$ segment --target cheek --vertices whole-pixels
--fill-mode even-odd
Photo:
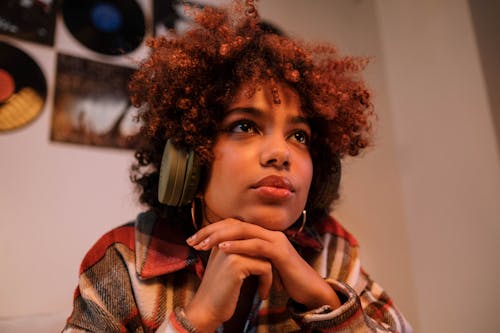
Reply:
[[[235,151],[227,150],[220,150],[216,152],[215,159],[213,163],[212,172],[213,177],[225,179],[229,182],[231,177],[236,176],[238,171],[242,171],[241,168],[243,164],[244,156],[240,154],[235,153]]]
[[[208,173],[208,180],[206,190],[205,192],[212,190],[215,192],[223,192],[223,193],[235,185],[238,181],[238,175],[244,174],[244,168],[245,164],[243,154],[235,154],[234,151],[221,149],[214,150],[215,158]],[[217,189],[217,191],[213,190]]]
[[[302,158],[302,163],[300,164],[300,168],[299,172],[302,176],[303,181],[303,185],[306,189],[307,187],[307,193],[309,189],[312,181],[313,175],[313,164],[311,159],[310,156],[309,156]]]

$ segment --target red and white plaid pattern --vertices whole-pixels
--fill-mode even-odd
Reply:
[[[63,332],[156,332],[160,327],[165,332],[186,332],[173,314],[175,307],[186,307],[197,289],[204,271],[202,262],[196,251],[186,245],[185,240],[189,235],[184,235],[171,223],[157,220],[151,211],[139,215],[136,221],[117,228],[104,235],[88,252],[81,265],[79,283],[74,296],[74,309],[68,320]],[[413,332],[410,326],[381,287],[370,279],[361,267],[358,256],[358,242],[334,218],[328,218],[307,229],[293,240],[302,256],[323,276],[343,299],[343,306],[332,311],[328,306],[301,313],[298,306],[290,301],[285,291],[272,290],[269,299],[262,302],[258,311],[257,332],[398,332],[402,333]]]

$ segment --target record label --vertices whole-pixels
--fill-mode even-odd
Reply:
[[[0,132],[16,129],[29,123],[35,119],[42,111],[45,101],[47,90],[46,82],[43,73],[35,61],[25,53],[19,49],[5,42],[0,42]]]
[[[130,52],[136,49],[142,42],[144,38],[146,29],[144,15],[141,8],[137,2],[133,0],[92,0],[88,1],[74,0],[65,0],[62,5],[62,12],[64,23],[72,35],[82,44],[86,47],[96,52],[107,55],[122,55]]]
[[[4,102],[5,101],[14,93],[15,87],[14,79],[12,77],[8,72],[0,68],[0,102]]]

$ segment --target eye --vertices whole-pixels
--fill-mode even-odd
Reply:
[[[310,142],[310,137],[308,133],[306,131],[302,130],[297,130],[292,133],[291,138],[304,145],[308,146]]]
[[[227,129],[229,132],[238,133],[251,133],[249,134],[257,133],[258,131],[256,124],[252,121],[246,119],[242,119],[232,123]]]

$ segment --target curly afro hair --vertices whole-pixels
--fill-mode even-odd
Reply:
[[[137,161],[132,167],[131,177],[140,190],[140,200],[163,217],[169,208],[158,202],[157,193],[160,166],[163,150],[167,139],[172,139],[175,144],[194,151],[198,156],[205,171],[213,159],[212,148],[226,109],[240,86],[245,82],[256,88],[270,82],[272,87],[285,83],[294,89],[300,97],[304,114],[312,129],[310,152],[313,163],[313,178],[306,207],[309,216],[316,218],[329,214],[333,203],[338,197],[339,159],[347,154],[354,156],[370,144],[372,136],[373,108],[368,90],[359,75],[369,61],[365,58],[340,56],[334,46],[329,44],[307,43],[278,34],[260,22],[256,11],[235,6],[225,9],[206,8],[193,13],[195,26],[187,32],[149,39],[147,43],[151,50],[150,56],[142,62],[129,83],[132,103],[137,107],[142,107],[138,117],[143,123],[140,133],[141,143],[135,155]],[[279,103],[278,88],[272,88],[275,92],[275,102]]]

